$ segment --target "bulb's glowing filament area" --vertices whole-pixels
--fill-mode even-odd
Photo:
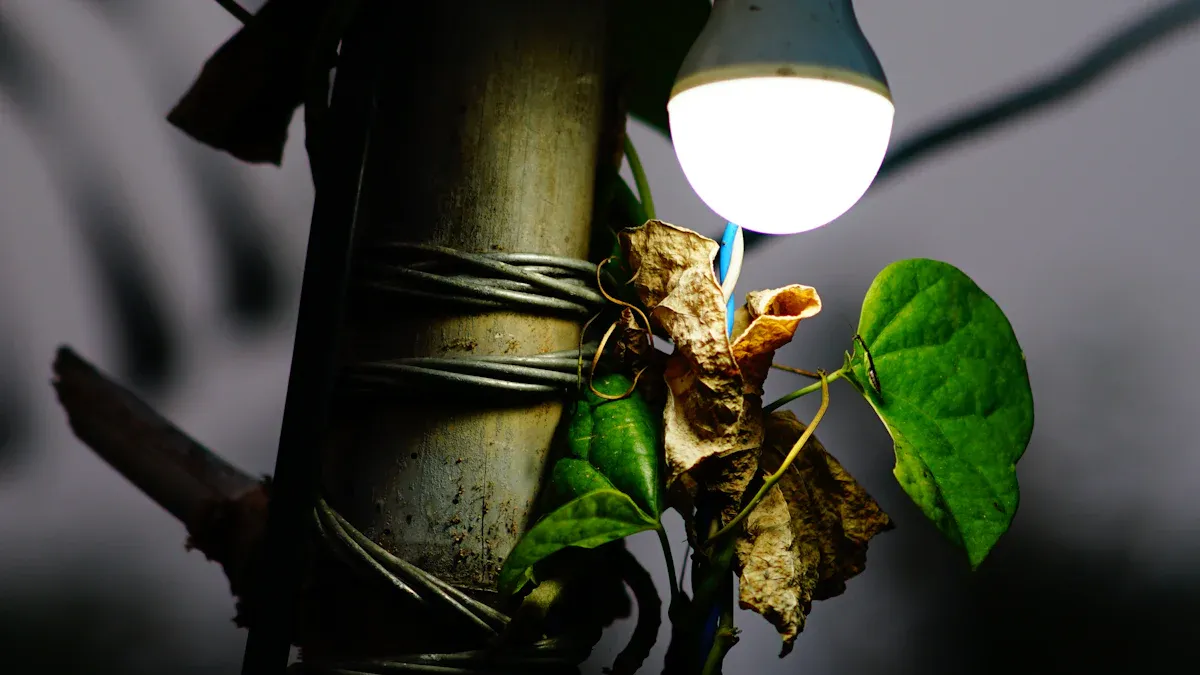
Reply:
[[[768,234],[790,234],[817,228],[841,216],[863,196],[881,165],[890,137],[894,113],[893,102],[878,92],[841,82],[794,77],[756,77],[707,83],[680,92],[668,104],[672,140],[683,172],[698,196],[718,215],[747,229]]]

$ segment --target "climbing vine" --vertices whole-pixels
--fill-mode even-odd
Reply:
[[[503,566],[499,590],[512,597],[541,581],[543,565],[564,548],[595,548],[647,530],[664,531],[660,519],[664,507],[676,509],[686,522],[694,572],[691,595],[676,584],[667,546],[673,631],[666,672],[714,674],[737,640],[732,615],[735,576],[738,605],[760,614],[775,626],[782,640],[781,657],[791,651],[814,601],[837,597],[865,566],[869,539],[894,527],[887,514],[816,438],[815,433],[831,402],[830,384],[842,379],[872,406],[894,441],[896,480],[917,506],[977,568],[1010,525],[1020,498],[1014,469],[1031,437],[1034,406],[1023,354],[1007,318],[993,300],[965,274],[948,263],[924,259],[901,260],[882,269],[865,295],[857,331],[849,340],[842,367],[829,372],[778,367],[816,381],[764,406],[761,395],[775,356],[823,308],[816,288],[797,284],[747,293],[728,330],[726,300],[715,265],[720,244],[688,229],[654,219],[648,184],[631,145],[625,144],[640,198],[624,182],[602,192],[635,226],[616,231],[607,262],[627,288],[604,293],[613,304],[594,318],[609,317],[589,377],[580,370],[581,384],[547,487],[542,516],[524,535]],[[820,392],[822,404],[807,425],[783,407],[802,396]],[[652,348],[651,331],[673,344],[671,354]]]
[[[966,274],[945,262],[923,259],[898,260],[879,272],[863,300],[860,318],[839,369],[809,370],[774,363],[775,355],[823,311],[817,288],[799,283],[745,293],[741,307],[733,303],[729,251],[736,238],[719,242],[657,218],[650,187],[632,143],[623,138],[624,152],[635,178],[631,187],[602,159],[598,169],[591,257],[597,289],[583,288],[577,273],[591,276],[588,261],[494,257],[405,243],[394,249],[435,255],[498,274],[508,287],[548,289],[571,298],[505,292],[535,307],[568,307],[580,316],[607,302],[582,328],[575,374],[560,372],[564,352],[501,360],[470,359],[468,376],[438,358],[347,367],[351,383],[378,385],[397,372],[554,394],[575,383],[540,499],[540,513],[503,562],[496,589],[514,611],[512,617],[390,554],[320,499],[312,518],[321,542],[428,610],[440,608],[507,649],[513,672],[577,661],[574,646],[541,630],[549,605],[571,602],[563,589],[581,578],[608,592],[598,566],[608,563],[639,599],[639,629],[611,672],[621,675],[638,670],[657,631],[645,620],[660,608],[643,570],[629,569],[631,556],[604,555],[630,535],[654,530],[662,543],[670,584],[671,639],[664,672],[674,675],[714,675],[737,640],[733,603],[757,612],[776,628],[783,657],[792,651],[815,601],[837,597],[865,567],[869,541],[894,527],[890,517],[815,436],[838,391],[855,391],[869,403],[893,439],[895,479],[922,512],[978,568],[1009,527],[1020,502],[1015,470],[1033,431],[1033,402],[1022,350],[1004,313]],[[167,119],[188,135],[246,161],[280,163],[290,115],[304,103],[309,157],[319,189],[330,69],[337,63],[340,37],[360,5],[356,0],[295,3],[269,2],[254,16],[230,0],[218,0],[247,26],[218,51]],[[630,115],[668,135],[666,104],[679,65],[709,16],[710,0],[616,0],[611,6],[612,73]],[[488,650],[445,651],[354,664],[354,672],[469,672],[499,658]],[[440,277],[423,261],[422,278],[454,288],[443,300],[495,300],[497,278],[466,275],[452,264]],[[668,507],[683,516],[690,550],[691,586],[677,576],[661,517]],[[763,402],[764,382],[775,371],[813,380],[777,401]],[[794,400],[819,392],[821,405],[806,423],[784,407]],[[346,668],[312,659],[311,672],[351,672]],[[516,372],[537,382],[502,380]],[[671,352],[657,349],[654,336],[670,344]],[[546,276],[547,265],[565,278]],[[240,84],[250,71],[254,86]]]
[[[813,601],[836,597],[865,566],[869,540],[894,526],[887,514],[814,435],[832,400],[831,385],[841,380],[870,404],[894,441],[894,478],[918,507],[977,568],[1009,527],[1020,502],[1015,470],[1033,431],[1033,400],[1024,357],[1011,325],[997,304],[963,272],[948,263],[925,259],[898,260],[880,271],[864,297],[857,332],[848,338],[843,365],[829,372],[774,365],[774,355],[823,309],[817,289],[799,284],[747,293],[742,307],[733,306],[718,257],[722,245],[691,230],[657,220],[646,177],[631,143],[624,145],[635,185],[602,171],[597,193],[598,213],[617,212],[620,218],[597,218],[596,255],[619,286],[604,294],[614,303],[588,326],[607,326],[586,383],[582,382],[547,489],[542,518],[530,527],[503,566],[500,591],[518,597],[552,573],[549,563],[563,549],[598,547],[647,530],[662,532],[661,510],[672,507],[684,518],[691,555],[691,593],[675,580],[667,545],[672,633],[665,673],[712,675],[738,640],[732,617],[736,579],[737,604],[760,614],[777,628],[785,656],[803,629]],[[631,78],[627,94],[632,115],[668,136],[665,105],[677,66],[708,14],[708,1],[666,0],[642,6],[618,2],[617,52]],[[762,386],[771,371],[790,371],[814,382],[765,405]],[[784,406],[803,396],[820,393],[821,405],[807,425]],[[671,354],[646,346],[649,331],[672,344]]]

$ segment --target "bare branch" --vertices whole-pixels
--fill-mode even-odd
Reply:
[[[223,566],[235,596],[239,597],[237,622],[242,626],[250,619],[244,602],[258,562],[269,500],[269,485],[237,469],[178,429],[128,390],[115,383],[68,348],[60,346],[53,367],[53,384],[75,434],[94,452],[185,525],[189,533],[188,548],[195,548]]]
[[[75,434],[97,454],[148,496],[182,522],[190,525],[207,502],[235,499],[258,487],[260,481],[236,468],[182,432],[132,393],[109,379],[67,347],[60,347],[54,363],[54,387]]]

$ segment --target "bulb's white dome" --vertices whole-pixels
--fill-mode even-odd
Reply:
[[[676,94],[668,103],[669,121],[675,150],[683,170],[694,191],[718,215],[749,230],[770,234],[790,234],[818,228],[844,214],[864,195],[876,175],[888,148],[895,110],[889,98],[865,88],[837,81],[797,77],[764,76],[716,81],[692,87]]]

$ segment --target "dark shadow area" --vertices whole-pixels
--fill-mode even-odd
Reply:
[[[182,675],[236,672],[237,662],[218,663],[219,656],[198,663],[194,653],[185,653],[181,647],[191,639],[171,630],[171,621],[156,608],[163,606],[138,588],[144,584],[132,576],[120,577],[110,574],[93,576],[65,575],[41,583],[23,584],[8,578],[0,589],[0,651],[3,655],[3,672],[17,674],[52,673],[59,675]]]
[[[931,675],[969,672],[978,675],[1057,673],[1103,674],[1192,672],[1195,656],[1194,638],[1200,634],[1200,582],[1194,577],[1165,584],[1140,571],[1121,550],[1088,551],[1061,547],[1046,539],[1027,537],[1006,542],[976,574],[969,574],[959,566],[959,573],[919,562],[930,558],[915,548],[908,553],[911,562],[906,575],[913,583],[928,584],[930,578],[941,578],[940,587],[915,616],[927,616],[912,632],[918,639],[911,644],[907,660],[897,661],[890,673]],[[880,620],[907,620],[902,615]]]

